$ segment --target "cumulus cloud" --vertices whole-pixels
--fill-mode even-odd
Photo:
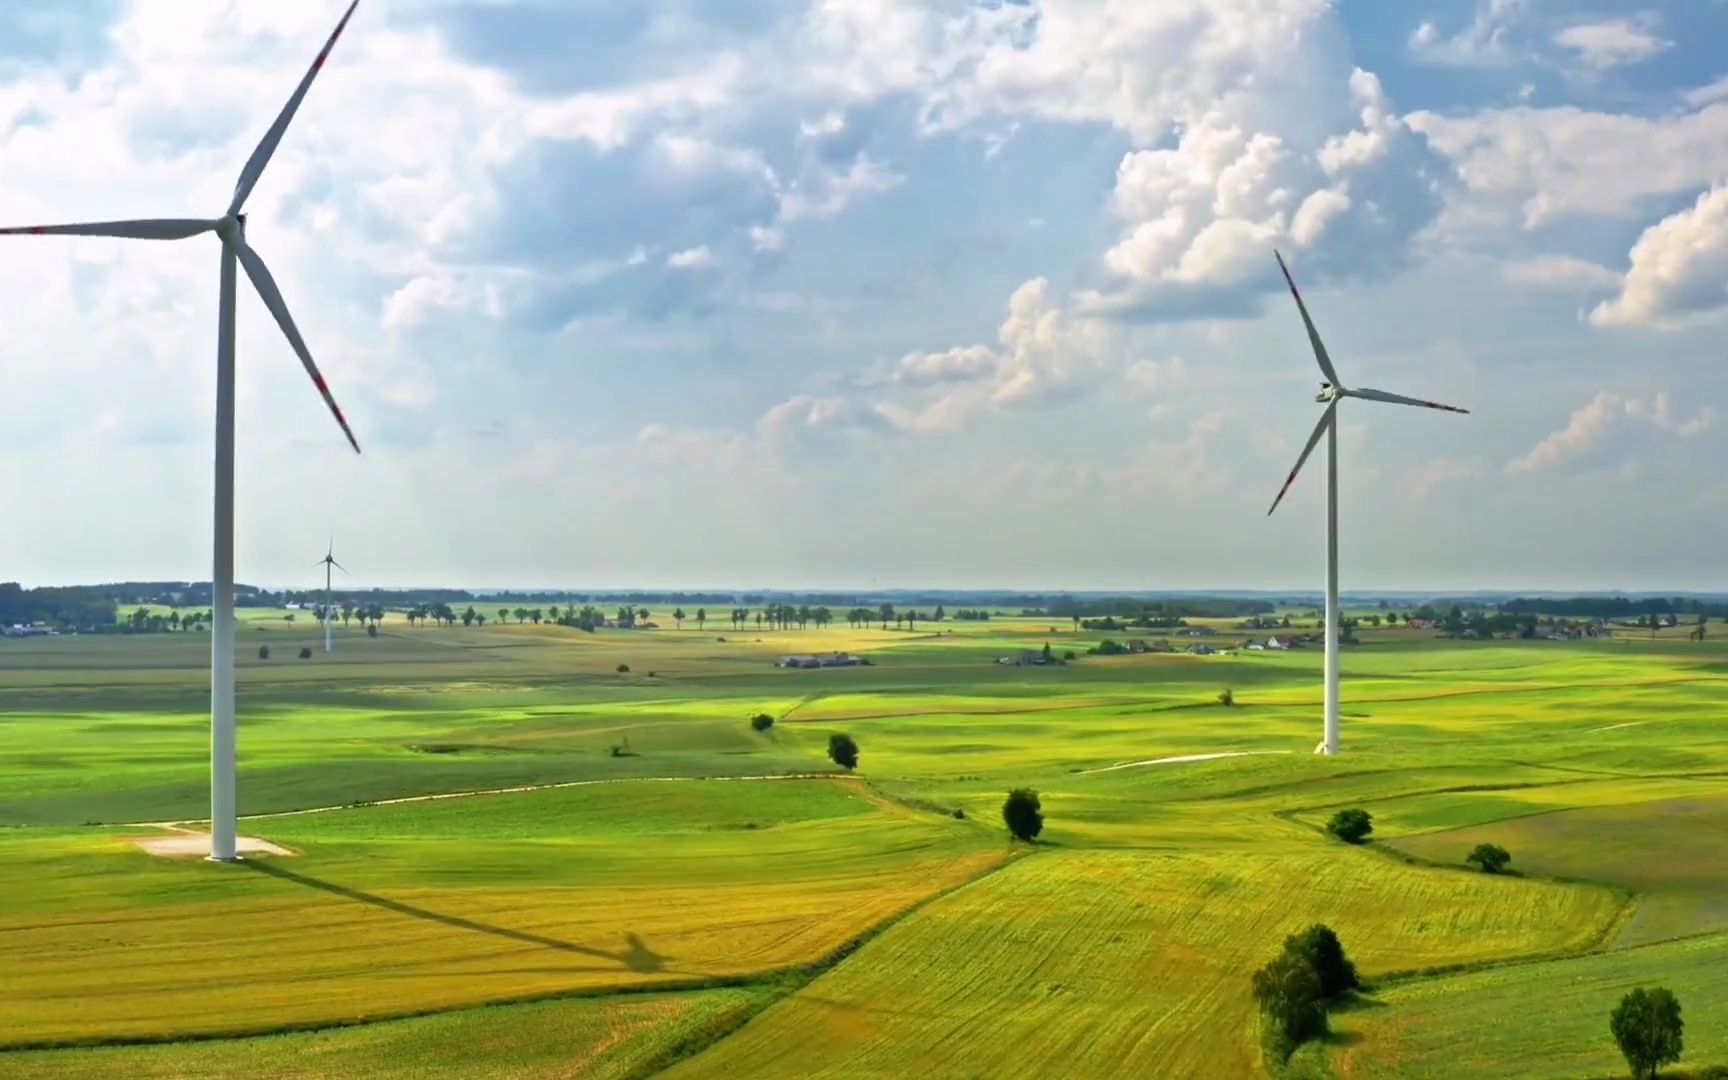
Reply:
[[[1692,208],[1676,213],[1645,230],[1630,252],[1630,265],[1619,296],[1603,302],[1591,312],[1591,322],[1597,326],[1675,325],[1696,317],[1717,314],[1728,308],[1728,186],[1718,186],[1700,196]]]
[[[1097,309],[1136,313],[1166,311],[1188,315],[1240,310],[1239,289],[1276,287],[1268,252],[1277,245],[1316,253],[1310,264],[1320,273],[1368,272],[1400,257],[1403,240],[1427,222],[1438,205],[1433,190],[1437,162],[1393,109],[1377,76],[1355,68],[1339,81],[1356,111],[1355,125],[1306,139],[1261,130],[1221,109],[1200,113],[1182,128],[1173,146],[1131,151],[1120,163],[1110,205],[1125,227],[1122,237],[1105,253],[1105,265],[1120,281],[1088,299]]]
[[[1706,406],[1688,420],[1674,415],[1666,392],[1658,392],[1650,399],[1630,398],[1602,390],[1589,403],[1573,412],[1564,428],[1547,436],[1527,453],[1507,463],[1507,472],[1515,474],[1540,473],[1576,463],[1611,456],[1615,450],[1626,451],[1641,432],[1646,437],[1653,433],[1683,440],[1697,437],[1713,425],[1716,411]]]
[[[1590,71],[1604,71],[1614,67],[1642,62],[1669,49],[1673,43],[1658,36],[1659,18],[1654,12],[1644,12],[1634,16],[1579,23],[1561,29],[1555,36],[1556,43],[1574,53],[1581,64]]]

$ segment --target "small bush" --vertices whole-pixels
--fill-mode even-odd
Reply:
[[[1004,821],[1013,837],[1027,843],[1033,842],[1044,827],[1039,797],[1034,790],[1027,788],[1016,788],[1009,793],[1004,803],[1002,813]]]
[[[1217,695],[1217,700],[1220,705],[1227,707],[1233,707],[1235,703],[1234,693],[1232,688],[1226,688]]]
[[[376,638],[378,635],[378,626],[375,624],[367,624],[367,633],[370,638]]]
[[[965,820],[967,815],[963,808],[955,808],[952,812],[952,817],[957,820]]]
[[[848,734],[834,734],[829,737],[828,752],[831,759],[837,764],[848,770],[856,769],[859,759],[859,749],[856,743]]]
[[[620,743],[616,743],[609,746],[609,752],[610,756],[616,758],[635,756],[637,755],[630,749],[627,737],[624,737]]]
[[[1068,650],[1064,652],[1063,657],[1065,661],[1073,661],[1077,659],[1076,653],[1072,650]]]
[[[1357,808],[1339,810],[1327,823],[1325,831],[1348,843],[1361,844],[1372,832],[1372,818],[1368,812]]]
[[[1639,987],[1626,994],[1610,1015],[1611,1033],[1637,1078],[1655,1078],[1662,1065],[1679,1061],[1683,1045],[1683,1023],[1680,1004],[1670,991],[1660,987],[1648,990]]]
[[[617,673],[622,674],[626,674],[630,672],[630,666],[626,663],[619,663],[616,668]]]
[[[260,660],[266,661],[270,659],[270,651],[269,646],[264,645],[259,647],[257,655]]]
[[[1128,652],[1127,648],[1114,639],[1105,639],[1088,650],[1089,654],[1104,656],[1120,655]]]
[[[775,722],[774,717],[766,713],[758,713],[752,717],[750,723],[753,730],[757,732],[764,732],[772,728]]]
[[[1489,843],[1483,843],[1476,846],[1465,858],[1465,862],[1477,866],[1483,873],[1495,874],[1502,873],[1511,860],[1511,854],[1502,847]]]
[[[306,646],[302,646],[299,651],[299,659],[303,660],[312,658],[313,652],[311,648]]]

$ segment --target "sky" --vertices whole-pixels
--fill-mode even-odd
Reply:
[[[1457,404],[1470,416],[1347,400],[1339,415],[1344,589],[1722,589],[1728,453],[1728,59],[1728,4],[1718,0],[1158,0],[363,0],[248,205],[248,239],[267,261],[365,452],[352,454],[258,299],[243,288],[239,311],[237,577],[270,586],[314,584],[329,536],[357,586],[1318,588],[1324,559],[1324,457],[1315,456],[1275,516],[1265,511],[1320,415],[1317,369],[1272,250],[1287,258],[1344,382]],[[176,243],[0,236],[0,577],[32,584],[208,577],[218,242],[208,235]],[[342,13],[339,1],[70,0],[55,5],[0,2],[0,225],[221,214],[242,164]]]

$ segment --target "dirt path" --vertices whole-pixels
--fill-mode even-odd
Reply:
[[[618,777],[419,795],[292,810],[240,815],[239,820],[261,820],[366,808],[495,795],[520,793],[608,784],[650,782],[697,782],[800,780],[836,780],[849,778],[847,774],[829,772],[821,773],[765,774],[734,776],[684,776]],[[187,832],[185,825],[207,823],[208,819],[195,818],[166,821],[114,822],[107,827],[136,828],[153,828]]]
[[[1289,750],[1260,750],[1254,751],[1219,752],[1172,756],[1138,761],[1120,763],[1110,766],[1082,771],[1080,775],[1094,774],[1139,767],[1205,761],[1239,757],[1278,754],[1288,754],[1294,752]]]

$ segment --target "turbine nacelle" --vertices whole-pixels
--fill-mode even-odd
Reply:
[[[1340,388],[1335,387],[1329,383],[1322,382],[1320,391],[1314,399],[1319,403],[1330,403],[1347,393]]]

